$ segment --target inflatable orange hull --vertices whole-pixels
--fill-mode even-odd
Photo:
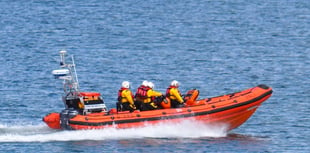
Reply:
[[[223,125],[227,126],[227,131],[231,130],[238,127],[248,120],[258,107],[272,95],[272,89],[265,85],[261,85],[235,93],[192,101],[182,108],[177,108],[163,109],[148,111],[136,111],[131,113],[127,112],[117,112],[113,109],[107,113],[93,113],[86,115],[77,115],[68,120],[68,124],[70,128],[75,130],[86,129],[100,129],[109,127],[122,128],[128,128],[139,127],[166,122],[179,122],[185,120],[195,120],[213,125]],[[50,128],[57,129],[61,129],[60,117],[59,113],[50,113],[42,119]]]

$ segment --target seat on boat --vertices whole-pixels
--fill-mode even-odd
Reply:
[[[191,89],[193,90],[189,90],[184,97],[184,102],[185,100],[186,105],[190,106],[195,104],[195,102],[199,95],[199,90],[197,89]]]

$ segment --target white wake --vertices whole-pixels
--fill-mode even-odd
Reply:
[[[0,125],[0,142],[39,142],[62,141],[70,141],[93,140],[98,140],[121,139],[132,139],[155,138],[189,138],[212,137],[225,137],[227,134],[225,125],[219,126],[211,125],[207,125],[200,123],[196,121],[184,121],[180,123],[166,123],[144,127],[138,128],[124,129],[106,128],[108,129],[92,130],[66,131],[56,130],[49,129],[46,125],[42,124],[43,125],[18,126]]]

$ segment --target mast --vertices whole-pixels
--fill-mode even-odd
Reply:
[[[66,61],[66,57],[67,51],[63,50],[62,50],[59,52],[60,56],[60,69],[54,70],[52,73],[56,79],[60,79],[63,80],[64,96],[65,99],[70,99],[77,98],[80,92],[78,79],[73,55],[71,57],[71,63],[67,63]]]
[[[60,57],[60,69],[53,70],[52,73],[56,79],[64,80],[63,81],[63,87],[64,93],[62,97],[63,103],[64,101],[65,109],[62,113],[63,114],[63,118],[64,127],[68,126],[67,123],[68,118],[68,114],[69,112],[69,116],[73,114],[85,114],[95,112],[106,112],[107,110],[106,106],[103,101],[104,100],[100,97],[100,93],[90,92],[80,92],[80,90],[78,78],[75,63],[73,54],[71,57],[71,62],[66,62],[66,57],[67,51],[63,50],[59,51]],[[92,97],[90,98],[84,98],[86,97]],[[88,103],[83,103],[86,101]]]

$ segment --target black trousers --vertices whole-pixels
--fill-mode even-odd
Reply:
[[[174,108],[179,108],[184,107],[184,104],[182,104],[176,100],[172,100],[171,98],[171,107]]]
[[[135,109],[131,107],[129,102],[125,102],[125,103],[118,102],[117,105],[117,110],[120,111],[128,111],[133,112]]]
[[[158,107],[154,102],[150,102],[148,103],[142,103],[141,111],[154,110],[158,108]]]
[[[139,101],[135,101],[134,103],[136,107],[137,110],[141,110],[141,109],[143,102]]]

